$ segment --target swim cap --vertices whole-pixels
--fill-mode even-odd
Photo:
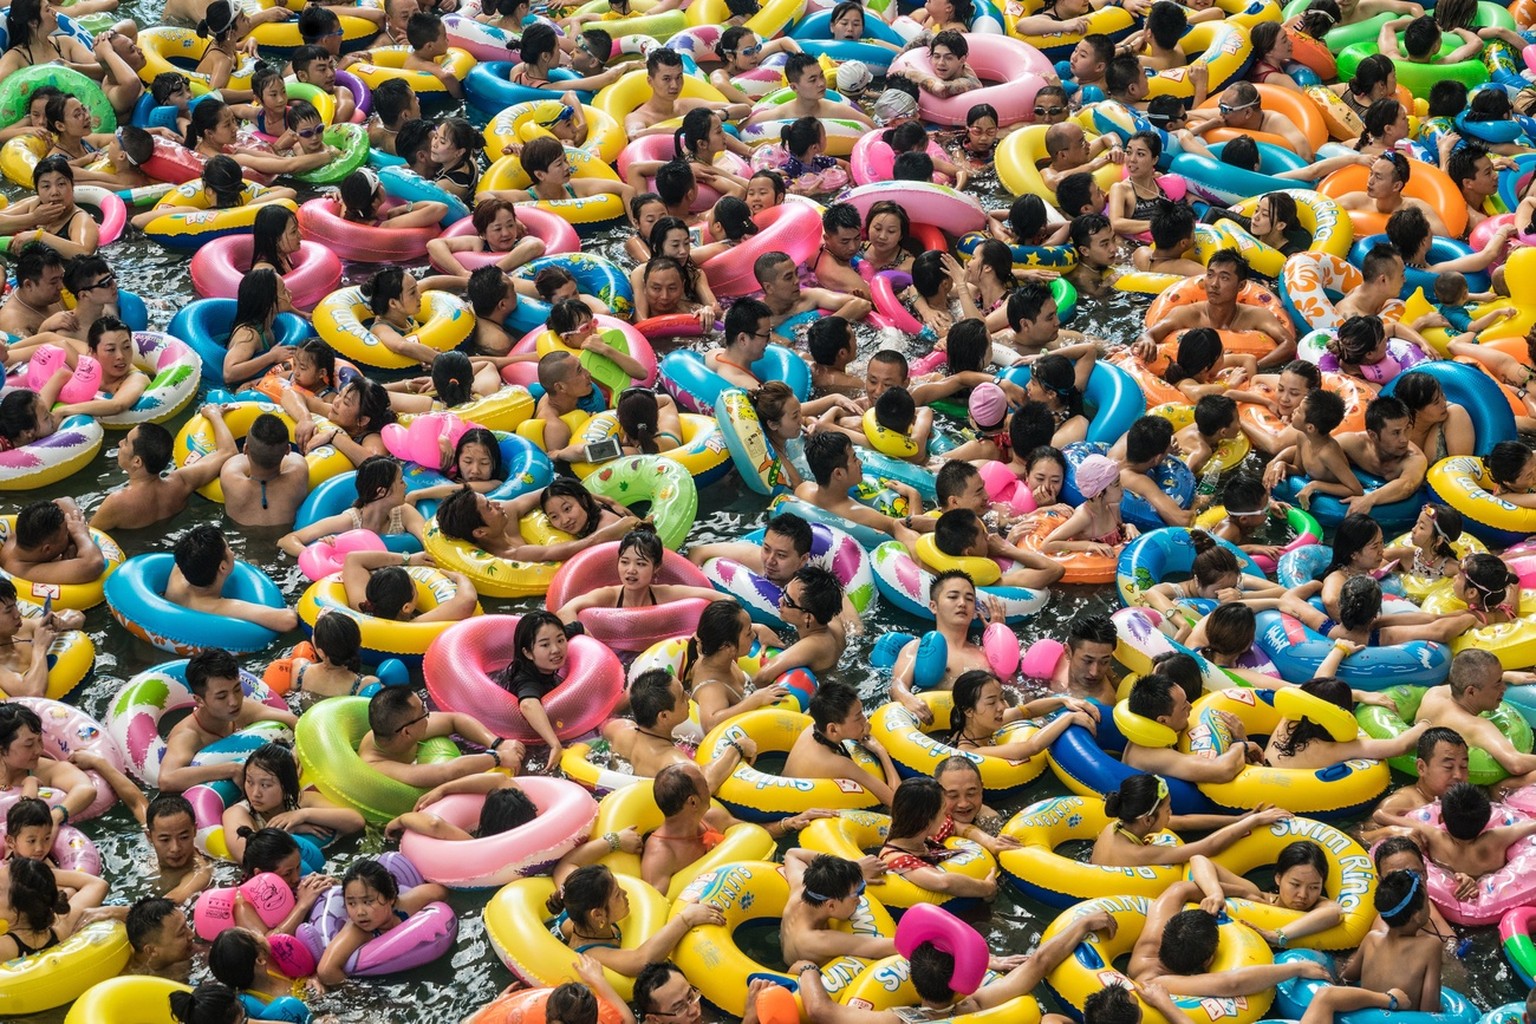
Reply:
[[[983,383],[974,388],[969,398],[968,407],[970,415],[979,428],[989,429],[1001,426],[1008,412],[1009,404],[1006,395],[998,385],[993,383]]]

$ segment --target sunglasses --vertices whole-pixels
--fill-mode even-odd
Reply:
[[[1034,113],[1036,117],[1056,116],[1062,113],[1066,110],[1066,106],[1056,106],[1050,107],[1034,106]]]
[[[779,602],[781,606],[796,611],[805,611],[804,607],[791,598],[787,590],[781,592],[781,596]]]
[[[419,717],[411,720],[398,727],[396,733],[402,733],[417,723],[427,721],[431,713],[425,712]]]
[[[107,288],[113,288],[116,284],[115,272],[82,288],[81,292]]]

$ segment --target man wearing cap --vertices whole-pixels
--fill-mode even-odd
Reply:
[[[874,123],[869,116],[855,106],[826,99],[827,85],[825,72],[815,57],[802,53],[790,55],[784,66],[784,75],[795,97],[785,104],[760,103],[747,119],[747,125],[769,120],[792,120],[802,117],[849,119],[872,128]]]

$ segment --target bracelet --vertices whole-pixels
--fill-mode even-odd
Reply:
[[[1283,950],[1287,948],[1288,940],[1283,930],[1277,930],[1275,934],[1275,944],[1279,949]]]
[[[69,822],[70,814],[66,806],[60,805],[56,805],[50,808],[50,811],[57,811],[61,816],[59,823],[61,826]]]
[[[621,841],[619,833],[614,831],[610,831],[605,833],[602,837],[609,847],[610,852],[616,852],[620,849]]]
[[[728,740],[728,746],[736,750],[740,756],[744,761],[746,758],[746,753],[735,738]]]
[[[1334,644],[1334,650],[1347,655],[1351,652],[1351,648],[1343,641],[1336,640]]]

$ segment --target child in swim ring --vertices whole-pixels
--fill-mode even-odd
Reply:
[[[1282,808],[1264,807],[1238,815],[1172,815],[1167,781],[1155,774],[1139,773],[1128,776],[1116,791],[1105,796],[1104,813],[1113,819],[1097,837],[1088,862],[1107,866],[1134,867],[1189,864],[1191,874],[1214,872],[1225,883],[1237,883],[1239,877],[1207,860],[1209,856],[1221,852],[1256,829],[1292,816]],[[1206,830],[1211,834],[1193,843],[1171,843],[1159,834],[1167,830],[1178,831],[1187,829]]]
[[[301,789],[297,762],[291,749],[285,743],[269,742],[252,753],[246,761],[241,782],[242,800],[225,810],[222,819],[231,856],[242,859],[246,845],[245,835],[254,828],[271,827],[304,834],[323,845],[342,835],[361,831],[365,824],[362,815],[353,809],[338,807],[313,788]]]
[[[512,777],[492,771],[460,778],[434,787],[416,802],[418,806],[427,807],[453,794],[483,794],[485,798],[478,823],[472,830],[462,829],[427,811],[413,811],[394,817],[385,826],[385,836],[396,840],[406,831],[448,841],[464,841],[498,835],[520,827],[536,819],[538,815],[537,807]]]
[[[1452,546],[1462,536],[1463,526],[1462,516],[1458,511],[1438,503],[1425,503],[1409,535],[1410,545],[1388,548],[1383,552],[1385,561],[1395,562],[1405,571],[1428,580],[1439,580],[1455,574],[1461,561]]]
[[[6,815],[3,855],[8,859],[17,857],[44,862],[51,868],[57,868],[51,856],[56,826],[51,810],[46,802],[35,796],[24,796],[11,805]]]
[[[1093,554],[1116,555],[1125,544],[1140,534],[1136,527],[1123,521],[1121,511],[1123,492],[1119,464],[1106,456],[1091,454],[1078,465],[1075,476],[1077,486],[1084,502],[1072,513],[1070,518],[1048,534],[1042,547],[1045,552],[1085,551]]]
[[[679,910],[649,938],[634,948],[621,948],[623,921],[629,916],[630,902],[624,889],[607,866],[591,864],[577,869],[568,858],[555,868],[554,878],[558,887],[546,904],[549,913],[556,916],[556,928],[561,939],[578,953],[586,953],[605,967],[622,976],[634,978],[649,963],[665,960],[685,933],[700,924],[721,925],[725,920],[720,908],[701,902],[682,903]]]
[[[238,999],[246,1011],[248,1020],[280,1019],[291,1020],[301,1013],[309,1020],[308,1011],[299,1000],[306,991],[316,997],[324,995],[324,989],[315,978],[292,978],[277,965],[286,961],[274,953],[272,938],[244,928],[233,927],[223,930],[213,941],[208,958],[209,968],[215,979],[239,993]],[[291,936],[277,936],[277,941],[296,942]]]
[[[406,502],[415,505],[425,500],[441,500],[466,485],[480,493],[487,493],[501,486],[504,481],[500,447],[494,433],[483,428],[470,428],[460,436],[442,471],[452,482],[413,490],[406,494]]]
[[[352,954],[369,941],[393,929],[430,903],[446,900],[448,890],[434,883],[422,883],[402,893],[395,878],[376,860],[364,859],[353,864],[342,879],[342,885],[348,922],[331,940],[320,959],[316,974],[321,983],[329,985],[339,984],[346,979],[345,967]]]
[[[306,921],[314,905],[336,879],[315,872],[304,876],[301,851],[298,843],[289,833],[273,827],[253,828],[247,825],[237,830],[237,838],[244,843],[244,851],[240,861],[242,868],[242,883],[258,874],[269,872],[278,876],[294,892],[295,906],[284,919],[270,928],[264,924],[254,908],[237,896],[234,903],[233,914],[236,924],[262,935],[277,933],[295,935],[300,923]]]

